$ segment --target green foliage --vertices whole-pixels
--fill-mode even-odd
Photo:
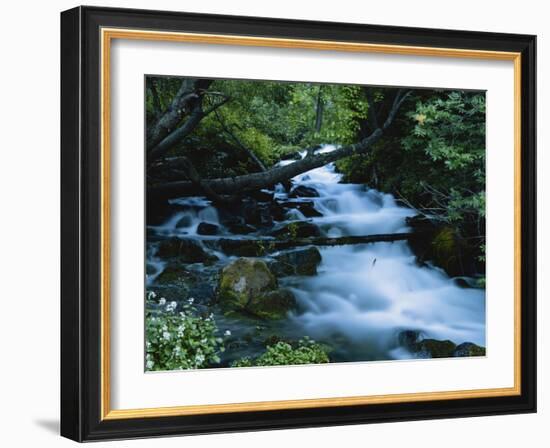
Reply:
[[[442,208],[438,213],[451,222],[458,222],[473,218],[477,220],[485,218],[485,94],[454,91],[445,96],[417,102],[415,110],[408,113],[408,117],[415,122],[412,131],[402,139],[404,149],[415,154],[422,153],[435,163],[442,163],[445,169],[440,173],[441,179],[433,184],[425,181],[420,185],[434,197],[432,202]]]
[[[318,364],[329,362],[329,358],[327,353],[325,347],[306,337],[299,341],[296,347],[286,342],[279,341],[274,345],[268,346],[266,351],[262,355],[255,359],[247,358],[243,358],[232,363],[232,367],[274,366],[285,365]]]
[[[145,321],[146,329],[146,371],[195,369],[207,367],[220,362],[219,353],[224,350],[222,338],[216,336],[218,330],[212,315],[205,317],[199,316],[196,309],[192,304],[194,299],[189,299],[188,303],[179,306],[179,312],[175,312],[178,307],[176,302],[167,303],[164,298],[160,298],[157,303],[155,292],[149,292],[147,298],[148,304],[154,304],[154,308],[149,306],[146,312]]]
[[[451,91],[417,91],[402,107],[398,116],[383,139],[375,145],[368,154],[347,158],[337,162],[337,167],[344,175],[344,181],[365,184],[380,190],[392,193],[420,211],[448,224],[457,238],[462,239],[462,247],[468,246],[483,271],[483,248],[485,225],[485,94],[477,92]]]
[[[267,166],[274,165],[283,155],[312,146],[324,143],[344,144],[353,142],[360,129],[359,123],[366,118],[367,108],[364,98],[364,88],[359,86],[264,81],[230,80],[215,80],[204,95],[204,110],[208,108],[222,96],[230,98],[227,103],[201,120],[199,125],[170,155],[184,154],[191,159],[199,172],[206,177],[213,177],[244,174],[258,169],[247,154],[250,150]],[[164,110],[176,94],[183,78],[159,77],[147,77],[146,111],[148,124],[155,120],[155,109]]]

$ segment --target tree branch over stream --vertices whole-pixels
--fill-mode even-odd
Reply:
[[[354,144],[344,146],[332,152],[312,155],[313,151],[308,151],[308,155],[303,159],[284,166],[276,166],[266,171],[248,174],[234,177],[211,179],[203,179],[200,183],[187,180],[171,182],[149,187],[149,193],[153,199],[163,199],[204,193],[204,187],[218,194],[235,194],[268,188],[278,183],[286,181],[300,174],[349,156],[366,153],[373,144],[380,140],[384,133],[394,120],[400,107],[411,92],[400,89],[396,94],[391,108],[383,124],[375,129],[369,136]],[[375,107],[371,103],[368,107]],[[382,122],[377,119],[377,123]]]
[[[400,241],[418,237],[418,233],[408,232],[403,233],[381,234],[377,234],[361,236],[327,237],[315,237],[286,239],[282,240],[265,238],[261,239],[240,239],[222,238],[218,240],[210,240],[206,242],[209,245],[217,246],[229,255],[256,256],[264,255],[271,252],[307,246],[335,246]]]

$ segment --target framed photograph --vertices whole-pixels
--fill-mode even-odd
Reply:
[[[61,434],[76,441],[536,412],[536,351],[535,36],[88,7],[80,7],[61,13],[62,322]]]

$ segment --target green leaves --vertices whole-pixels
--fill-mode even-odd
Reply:
[[[446,219],[452,222],[463,221],[468,213],[485,218],[485,95],[481,93],[471,93],[459,91],[453,91],[443,96],[417,102],[415,110],[409,112],[408,117],[414,124],[413,132],[402,139],[404,149],[410,152],[423,153],[433,162],[442,163],[448,174],[441,172],[440,179],[430,180],[431,191],[435,202],[446,209]]]
[[[220,362],[219,353],[223,351],[223,339],[216,336],[218,330],[212,315],[206,316],[199,316],[196,309],[192,306],[193,300],[189,298],[189,302],[178,306],[176,302],[168,302],[162,297],[157,302],[155,293],[151,292],[147,295],[148,305],[145,318],[146,332],[146,371],[195,369],[206,367]]]
[[[292,365],[328,363],[329,359],[325,347],[306,337],[298,341],[297,345],[293,347],[292,345],[286,342],[278,342],[274,345],[268,346],[266,351],[262,355],[255,359],[248,358],[243,358],[233,363],[232,367],[274,366],[281,365]]]

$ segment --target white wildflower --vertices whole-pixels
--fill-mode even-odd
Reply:
[[[188,302],[190,305],[194,303],[195,299],[192,297],[191,296],[188,300]]]
[[[171,335],[168,331],[164,331],[163,334],[163,338],[168,341],[171,339]]]
[[[177,302],[176,301],[172,301],[166,306],[166,310],[167,312],[171,312],[175,310],[177,306]]]
[[[231,336],[231,334],[232,334],[230,330],[226,330],[224,333],[224,336]]]
[[[163,296],[161,299],[160,297],[159,304],[162,306],[166,304],[166,300]]]

